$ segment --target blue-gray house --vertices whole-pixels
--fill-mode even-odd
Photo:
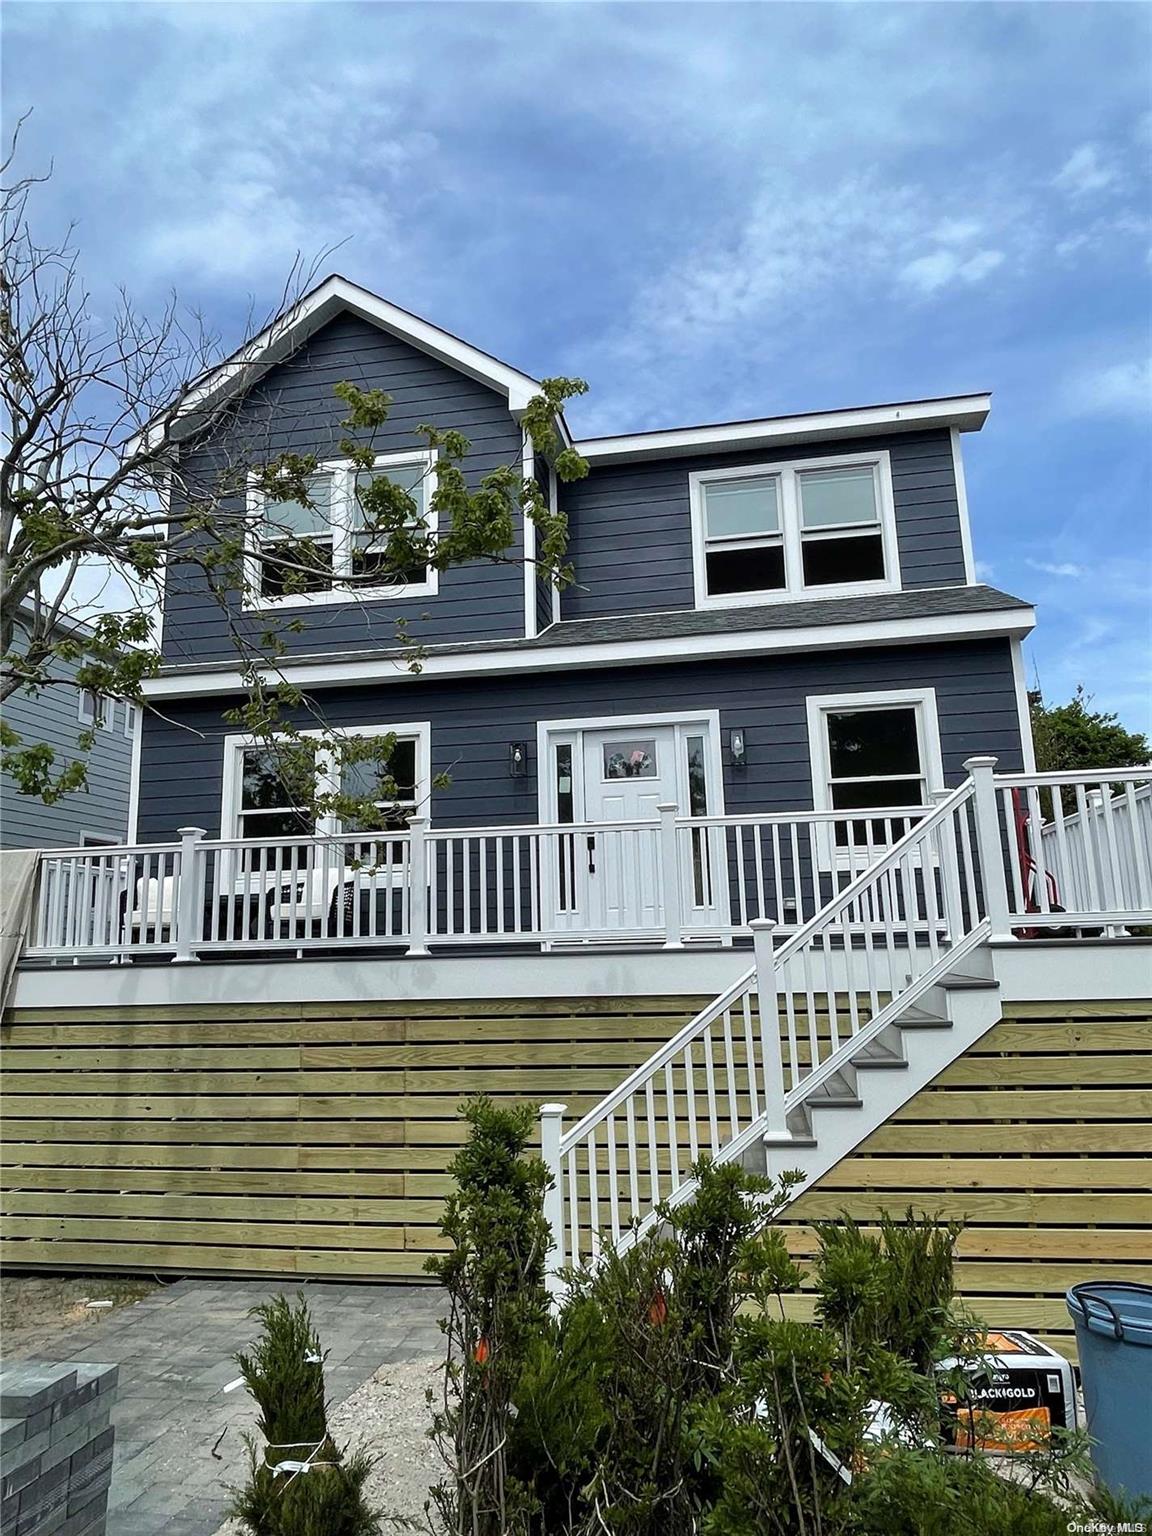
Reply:
[[[660,928],[651,883],[656,837],[598,834],[614,824],[655,823],[662,805],[684,817],[727,818],[921,807],[961,778],[966,757],[990,752],[1006,770],[1032,767],[1020,642],[1035,620],[1029,604],[979,583],[974,572],[961,457],[962,435],[982,428],[990,404],[983,394],[589,439],[575,445],[591,466],[586,480],[560,486],[547,463],[534,463],[519,419],[537,381],[339,277],[329,278],[235,364],[204,381],[203,395],[237,394],[228,430],[321,459],[305,529],[331,546],[331,573],[289,596],[268,581],[249,607],[226,611],[195,576],[170,580],[164,611],[164,673],[154,683],[140,751],[137,836],[168,843],[189,825],[218,840],[342,832],[338,826],[305,827],[256,746],[222,718],[239,697],[233,630],[287,609],[294,622],[284,674],[307,689],[311,710],[348,733],[397,732],[394,773],[411,791],[395,808],[398,827],[419,812],[433,841],[431,883],[457,880],[455,928],[584,936]],[[536,474],[567,515],[575,583],[557,593],[535,579],[531,524],[517,531],[526,564],[479,562],[439,573],[421,570],[398,589],[349,588],[359,551],[355,531],[333,510],[349,499],[350,467],[338,455],[344,409],[332,386],[343,378],[394,397],[377,465],[412,487],[429,469],[417,424],[430,420],[468,435],[472,478],[511,461]],[[738,924],[719,887],[751,884],[745,859],[778,886],[780,920],[802,917],[806,900],[779,865],[823,867],[907,824],[874,821],[809,827],[801,849],[780,834],[695,828],[682,916],[689,929],[711,932]],[[461,830],[572,826],[584,830],[550,846],[486,848],[488,861],[516,861],[538,907],[531,925],[477,910],[494,880]],[[300,897],[316,917],[350,899],[339,860]],[[426,653],[418,676],[404,665],[395,634],[398,619]],[[377,938],[387,920],[377,913],[363,932]],[[263,508],[251,506],[252,538],[259,538]]]

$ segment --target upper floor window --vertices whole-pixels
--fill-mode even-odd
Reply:
[[[697,607],[757,603],[799,596],[829,596],[862,590],[893,590],[899,583],[888,454],[881,453],[850,459],[821,459],[693,473],[690,477]]]
[[[371,475],[342,460],[324,463],[308,483],[308,501],[271,501],[254,488],[249,497],[249,558],[247,568],[247,602],[252,608],[346,602],[352,593],[374,600],[431,595],[437,591],[437,571],[421,562],[399,568],[387,536],[375,531],[360,494],[374,476],[383,475],[406,491],[416,505],[412,524],[418,531],[434,531],[430,504],[432,459],[421,452],[380,456]]]

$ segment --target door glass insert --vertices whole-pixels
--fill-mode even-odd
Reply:
[[[702,817],[707,815],[707,790],[704,745],[704,737],[697,735],[686,737],[687,773],[689,812],[690,817]],[[697,907],[710,905],[712,900],[712,884],[710,862],[709,829],[696,827],[690,831],[692,856],[694,903]]]
[[[603,745],[604,780],[635,779],[650,779],[658,776],[656,743],[654,739],[639,739],[623,742],[608,742]]]
[[[557,794],[557,821],[562,824],[572,824],[574,816],[573,747],[571,743],[558,743],[555,747],[555,763]],[[564,914],[576,908],[575,834],[564,834],[557,838],[558,862],[558,889],[559,911]]]

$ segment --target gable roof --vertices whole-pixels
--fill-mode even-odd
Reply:
[[[332,273],[296,301],[221,364],[205,372],[191,387],[176,416],[192,415],[254,385],[269,370],[293,354],[310,336],[341,313],[351,313],[506,396],[511,413],[517,417],[541,388],[541,382],[436,325],[396,305],[338,273]],[[574,441],[562,412],[557,415],[557,426],[564,444],[574,447],[593,464],[614,463],[712,450],[736,449],[888,433],[914,428],[945,427],[978,432],[989,413],[991,397],[987,392],[625,434]]]
[[[518,415],[541,389],[539,381],[414,314],[395,305],[335,272],[293,303],[227,360],[206,372],[193,386],[177,414],[193,414],[253,385],[274,366],[294,353],[309,337],[341,313],[351,313],[506,396],[511,413]],[[561,422],[561,432],[567,437],[567,427]]]

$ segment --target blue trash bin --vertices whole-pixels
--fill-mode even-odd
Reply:
[[[1091,1455],[1101,1481],[1115,1494],[1152,1496],[1152,1286],[1127,1282],[1085,1283],[1070,1288],[1065,1301],[1073,1319],[1078,1347],[1088,1431],[1093,1440]]]

